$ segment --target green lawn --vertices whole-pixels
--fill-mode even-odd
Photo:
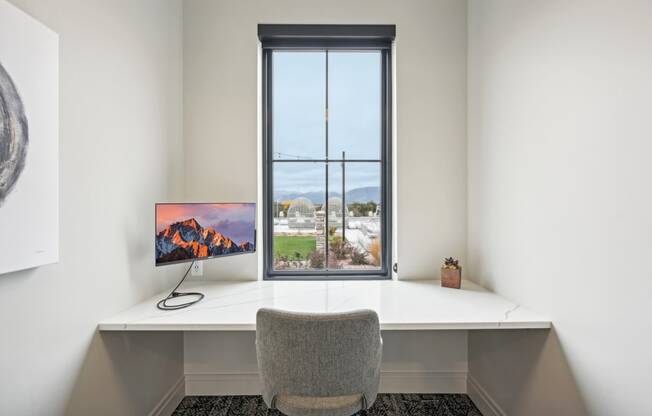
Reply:
[[[273,249],[274,255],[275,257],[282,256],[286,256],[291,259],[294,259],[296,252],[300,253],[302,259],[307,259],[308,255],[316,249],[316,236],[274,236]]]

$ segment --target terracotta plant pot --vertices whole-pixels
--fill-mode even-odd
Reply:
[[[454,288],[459,289],[461,286],[461,278],[462,268],[455,269],[441,268],[441,287]]]

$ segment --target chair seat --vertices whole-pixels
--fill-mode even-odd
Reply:
[[[362,404],[362,394],[349,395],[328,397],[312,397],[289,395],[277,395],[275,404],[277,409],[288,416],[350,416],[361,410]]]

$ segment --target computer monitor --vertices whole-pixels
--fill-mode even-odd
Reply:
[[[254,203],[158,203],[155,207],[156,234],[155,239],[155,262],[157,266],[184,262],[188,262],[226,256],[250,253],[255,252],[256,236],[256,208]]]

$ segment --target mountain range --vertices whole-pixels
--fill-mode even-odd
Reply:
[[[214,256],[216,255],[246,252],[253,251],[255,243],[247,242],[236,244],[233,240],[210,227],[203,228],[194,217],[180,222],[173,223],[161,231],[156,236],[155,247],[157,264],[176,261]]]
[[[346,192],[346,203],[364,203],[372,201],[373,202],[380,203],[380,187],[369,186],[369,187],[354,188]],[[308,192],[304,193],[278,190],[274,192],[274,201],[286,201],[295,199],[301,197],[305,197],[312,201],[315,204],[323,204],[325,197],[324,192]],[[334,192],[330,192],[329,197],[341,197],[341,193]]]

